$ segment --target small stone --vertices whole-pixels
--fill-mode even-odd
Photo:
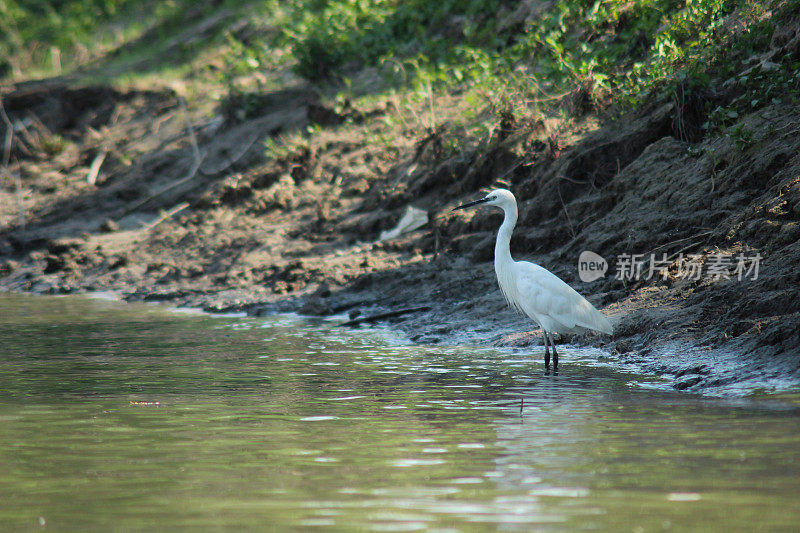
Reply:
[[[329,315],[333,313],[331,306],[322,298],[318,296],[310,296],[300,309],[300,314],[319,316]]]
[[[698,366],[693,366],[685,368],[675,374],[676,378],[681,377],[688,374],[707,374],[708,372],[705,365],[696,365]]]
[[[618,354],[623,354],[632,351],[631,342],[622,340],[624,341],[618,341],[614,348],[614,352]]]
[[[694,386],[701,382],[703,378],[696,376],[674,384],[673,387],[678,390],[684,390]]]
[[[100,225],[100,230],[107,233],[116,232],[120,230],[120,227],[118,223],[112,219],[108,218]]]
[[[330,286],[326,283],[322,282],[314,292],[314,295],[323,298],[328,298],[331,294]]]

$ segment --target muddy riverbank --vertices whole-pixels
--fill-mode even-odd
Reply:
[[[418,342],[530,345],[532,361],[540,365],[540,339],[532,324],[507,308],[497,288],[492,268],[493,238],[501,215],[489,209],[452,213],[450,208],[498,184],[512,189],[520,201],[520,222],[511,245],[515,258],[533,260],[556,273],[616,320],[615,334],[566,337],[561,341],[601,347],[610,361],[665,376],[680,390],[725,394],[786,388],[800,381],[800,134],[800,109],[778,103],[741,118],[732,127],[747,134],[690,139],[685,132],[700,126],[675,103],[662,103],[615,120],[591,114],[565,123],[509,117],[486,140],[472,144],[446,122],[434,129],[397,124],[390,142],[378,141],[393,107],[390,100],[364,109],[333,105],[300,81],[264,97],[256,113],[231,118],[212,105],[189,108],[170,90],[143,91],[53,83],[6,87],[3,102],[13,130],[11,161],[0,192],[0,289],[52,294],[111,290],[130,300],[160,300],[212,310],[244,310],[255,315],[283,310],[315,315],[363,315],[423,307],[387,320]],[[427,211],[429,223],[397,238],[379,243],[380,232],[392,228],[410,205]],[[578,256],[589,249],[609,261],[606,276],[586,284],[578,278]],[[315,131],[280,150],[269,150],[272,140],[308,131]],[[453,102],[445,98],[436,103],[444,108]]]

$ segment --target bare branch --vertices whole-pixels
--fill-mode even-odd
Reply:
[[[169,219],[181,211],[189,207],[190,205],[187,201],[176,206],[170,210],[164,213],[157,219],[144,227],[144,229],[148,231],[151,230],[163,222]]]
[[[191,167],[187,175],[168,185],[123,210],[120,216],[123,216],[138,209],[152,200],[193,179],[197,174],[204,157],[201,153],[198,145],[194,130],[189,119],[183,99],[179,97],[179,102],[184,116],[193,151],[194,159]]]
[[[5,110],[2,101],[0,97],[0,114],[6,126],[7,131],[4,146],[2,170],[3,173],[14,179],[17,199],[19,222],[20,226],[24,231],[26,224],[26,218],[23,200],[21,179],[19,173],[12,173],[9,169],[9,165],[14,135],[14,127],[9,118]]]
[[[88,184],[95,185],[101,167],[108,152],[106,150],[102,150],[93,160],[88,171],[86,180]]]

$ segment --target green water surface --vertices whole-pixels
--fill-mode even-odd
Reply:
[[[0,531],[165,531],[244,530],[267,531],[800,531],[800,408],[796,396],[717,400],[644,388],[640,377],[585,365],[568,347],[559,376],[543,376],[539,356],[468,347],[407,346],[378,331],[345,330],[327,322],[308,323],[292,317],[265,318],[221,317],[176,312],[162,307],[85,298],[0,295]]]

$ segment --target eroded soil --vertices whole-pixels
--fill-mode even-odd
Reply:
[[[747,136],[721,135],[698,142],[685,134],[697,125],[671,102],[616,120],[583,117],[556,131],[547,120],[508,119],[485,141],[450,149],[460,134],[445,123],[436,128],[402,127],[386,143],[383,117],[395,112],[390,101],[365,109],[330,105],[300,82],[265,96],[256,112],[234,118],[216,109],[186,109],[172,91],[125,91],[104,87],[76,87],[55,82],[6,88],[2,101],[14,131],[9,166],[0,190],[0,289],[52,293],[113,290],[126,299],[162,300],[214,311],[239,309],[255,314],[284,310],[316,315],[348,313],[352,316],[421,307],[428,309],[387,319],[416,341],[531,346],[532,370],[542,362],[535,325],[505,307],[492,271],[493,238],[501,215],[489,209],[453,213],[450,208],[499,183],[513,190],[520,201],[520,220],[511,248],[516,257],[537,262],[559,275],[617,321],[613,336],[587,335],[561,340],[603,348],[610,363],[661,374],[682,390],[725,394],[790,386],[800,381],[800,109],[776,105],[742,118],[737,125]],[[680,258],[692,255],[705,266],[713,257],[757,254],[762,257],[757,279],[704,275],[694,281],[681,275]],[[617,258],[624,254],[654,254],[669,264],[668,274],[630,280],[616,280]],[[397,239],[377,243],[380,232],[395,226],[409,204],[429,211],[430,223]],[[587,284],[578,279],[577,260],[583,250],[592,250],[611,262],[608,275]],[[319,126],[312,135],[282,151],[267,151],[265,141],[303,132],[311,122]]]

